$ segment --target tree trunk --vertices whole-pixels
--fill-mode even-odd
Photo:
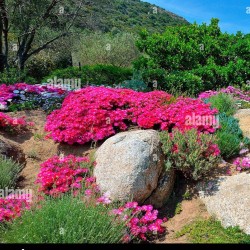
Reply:
[[[8,55],[8,30],[9,26],[7,13],[5,0],[0,0],[0,72],[1,72],[5,69],[3,68],[8,68],[8,59],[7,61]]]
[[[3,50],[3,27],[2,23],[1,12],[0,13],[0,71],[1,73],[4,69],[4,62],[5,60]]]
[[[20,71],[24,71],[25,65],[25,63],[27,59],[22,55],[18,55],[18,67]]]

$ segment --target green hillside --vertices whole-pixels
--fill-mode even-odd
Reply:
[[[86,2],[84,6],[81,11],[81,18],[78,18],[76,25],[78,28],[82,28],[92,30],[99,30],[105,32],[114,31],[138,31],[143,28],[147,28],[150,32],[160,32],[165,30],[166,26],[188,24],[188,22],[183,18],[176,15],[157,6],[138,0],[93,0]]]

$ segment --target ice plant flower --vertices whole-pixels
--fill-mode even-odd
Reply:
[[[183,131],[189,130],[195,128],[201,132],[214,133],[216,129],[211,125],[191,124],[187,124],[186,117],[195,113],[196,116],[214,116],[219,112],[215,109],[211,109],[210,104],[206,104],[201,100],[179,97],[173,103],[171,95],[163,91],[141,92],[137,92],[130,89],[115,89],[103,87],[87,87],[78,91],[72,92],[66,97],[60,109],[54,111],[47,117],[47,121],[44,129],[49,132],[48,137],[53,139],[57,142],[64,142],[70,144],[78,143],[79,144],[84,144],[90,141],[96,141],[105,139],[119,131],[123,131],[132,125],[136,125],[141,128],[146,129],[157,128],[163,130],[170,130],[175,127]]]
[[[237,158],[236,161],[235,159],[233,163],[236,167],[236,170],[241,171],[245,170],[250,169],[250,159],[249,157],[246,157],[242,158]]]
[[[37,178],[36,183],[40,185],[39,191],[43,192],[48,195],[56,196],[62,193],[65,193],[72,190],[81,189],[82,185],[90,170],[81,166],[82,163],[89,163],[89,159],[86,157],[76,157],[72,155],[68,155],[63,158],[56,156],[53,157],[41,164],[41,168]]]

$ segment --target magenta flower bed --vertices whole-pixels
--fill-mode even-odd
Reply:
[[[32,126],[35,124],[32,122],[26,122],[25,118],[24,117],[20,118],[13,118],[4,113],[0,112],[0,129],[3,128],[3,129],[10,128],[14,129],[15,130],[24,129],[28,127],[28,126]]]
[[[194,113],[197,116],[213,116],[219,112],[215,109],[211,110],[210,104],[206,104],[199,100],[181,97],[174,101],[172,96],[162,91],[155,91],[146,93],[138,92],[128,89],[114,89],[103,87],[89,87],[70,93],[65,99],[62,108],[51,113],[47,118],[45,130],[51,133],[47,136],[52,138],[57,142],[65,142],[69,144],[75,144],[73,143],[83,144],[92,140],[96,141],[104,139],[120,131],[124,131],[131,125],[136,125],[144,129],[155,129],[168,130],[176,127],[183,131],[190,129],[195,128],[202,132],[207,132],[211,133],[215,132],[215,127],[207,125],[186,124],[186,117]]]
[[[137,202],[128,202],[122,207],[113,210],[112,213],[119,217],[123,220],[129,219],[127,225],[130,232],[124,236],[124,242],[130,242],[132,238],[134,238],[143,241],[151,240],[166,232],[166,228],[162,224],[168,220],[166,218],[160,219],[158,217],[158,210],[154,210],[152,205],[147,205],[139,206]]]
[[[40,94],[45,91],[50,92],[55,92],[62,95],[63,94],[67,91],[64,90],[59,88],[54,88],[41,85],[29,85],[25,83],[15,83],[17,84],[7,86],[7,85],[4,84],[0,85],[0,105],[5,105],[7,104],[7,100],[11,99],[16,96],[15,95],[13,92],[16,90],[20,90],[18,91],[25,90],[26,92]]]
[[[60,194],[65,193],[71,190],[81,189],[82,185],[82,182],[87,175],[90,170],[86,168],[82,168],[81,163],[85,162],[85,163],[89,162],[89,159],[85,157],[76,157],[72,155],[62,158],[56,156],[45,161],[41,166],[40,172],[36,181],[37,184],[40,184],[40,188],[39,191],[43,192],[47,195],[57,196]]]
[[[220,93],[223,93],[230,94],[237,99],[248,101],[250,101],[250,92],[245,92],[231,86],[228,87],[224,89],[219,90],[221,91],[212,91],[212,90],[204,92],[199,95],[199,98],[204,99],[206,99],[216,95]]]
[[[17,217],[21,216],[21,213],[25,210],[30,209],[30,204],[28,200],[30,198],[28,197],[23,196],[18,198],[12,197],[0,198],[0,223],[13,220],[14,219]]]

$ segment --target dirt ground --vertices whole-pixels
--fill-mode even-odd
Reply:
[[[207,219],[210,217],[204,205],[199,198],[193,198],[190,200],[182,200],[181,205],[182,211],[178,214],[171,218],[164,224],[167,228],[168,233],[163,241],[159,241],[159,243],[188,243],[188,241],[185,235],[179,238],[175,238],[175,234],[182,229],[185,225],[189,224],[198,219]]]
[[[11,113],[7,113],[13,117],[20,117],[25,116],[27,121],[31,121],[35,123],[35,126],[29,131],[16,135],[11,135],[4,133],[0,133],[3,137],[18,144],[25,153],[27,162],[26,166],[21,173],[20,181],[18,184],[18,188],[22,188],[31,189],[36,193],[37,186],[34,184],[35,180],[40,168],[40,164],[48,159],[53,156],[62,154],[66,155],[73,154],[79,156],[83,156],[88,155],[91,151],[91,144],[81,145],[74,145],[70,146],[66,144],[59,144],[50,139],[44,139],[45,135],[44,127],[46,119],[46,114],[41,110],[34,110],[30,111],[22,111],[17,114]]]

